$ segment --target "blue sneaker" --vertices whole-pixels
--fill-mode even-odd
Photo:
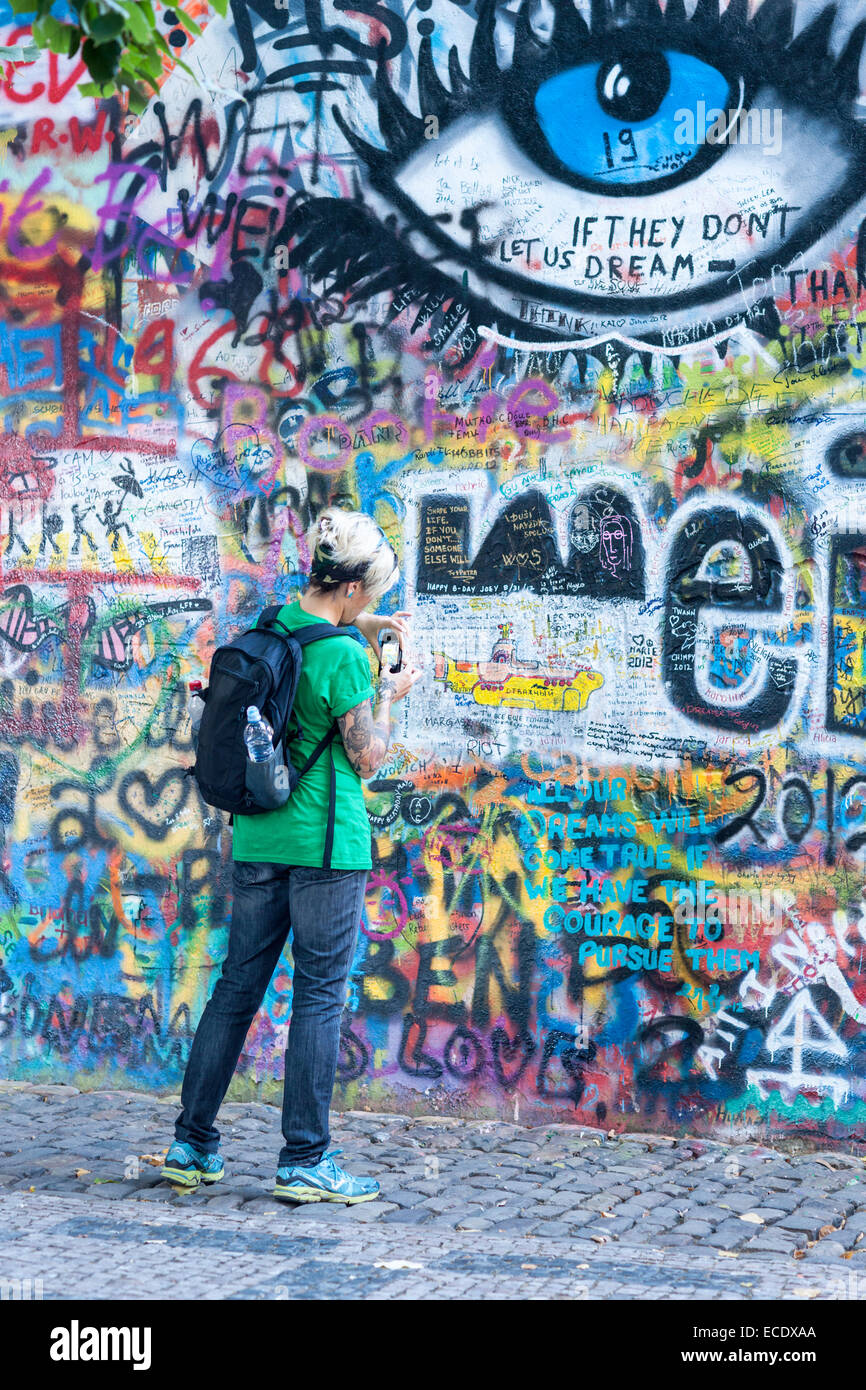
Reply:
[[[165,1163],[161,1171],[161,1176],[176,1184],[187,1187],[197,1187],[199,1182],[212,1183],[222,1179],[225,1171],[223,1161],[219,1153],[204,1153],[186,1142],[174,1141],[167,1152]]]
[[[273,1196],[301,1203],[325,1201],[332,1201],[353,1204],[374,1199],[379,1195],[379,1184],[373,1178],[352,1176],[334,1162],[334,1156],[343,1152],[337,1149],[329,1151],[314,1167],[288,1166],[278,1168]]]

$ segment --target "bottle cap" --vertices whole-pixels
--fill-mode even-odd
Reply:
[[[258,707],[253,705],[247,708],[247,716],[249,722],[257,722],[262,718]]]
[[[199,692],[203,689],[202,683],[200,680],[189,681],[189,687],[190,692]]]

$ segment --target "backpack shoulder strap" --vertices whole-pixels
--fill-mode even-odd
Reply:
[[[335,739],[338,732],[338,724],[334,723],[328,731],[319,742],[300,768],[298,770],[299,779],[307,772]]]
[[[256,629],[269,630],[279,636],[290,636],[302,647],[313,641],[336,636],[352,636],[352,630],[346,627],[340,627],[324,622],[293,629],[289,628],[279,617],[285,605],[271,605],[262,611],[255,625]]]
[[[305,626],[294,631],[292,635],[298,643],[302,647],[312,642],[331,637],[344,636],[352,636],[349,628],[335,626],[324,622],[319,624]]]
[[[255,625],[256,629],[271,628],[278,619],[278,616],[284,605],[271,605],[262,611]],[[280,626],[285,628],[284,624],[280,623]]]

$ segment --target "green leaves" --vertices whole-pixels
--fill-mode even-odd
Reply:
[[[33,43],[40,48],[46,48],[57,53],[66,53],[69,45],[68,31],[71,26],[65,25],[49,14],[37,18],[32,25]]]
[[[125,16],[115,13],[101,14],[91,21],[88,31],[90,38],[95,45],[103,45],[117,39],[122,35],[127,22]]]
[[[151,10],[151,19],[148,18],[145,12],[146,7],[142,5],[130,5],[128,20],[130,33],[135,43],[144,48],[147,47],[153,36],[155,26],[153,22]]]
[[[120,42],[97,42],[89,37],[82,45],[81,55],[94,81],[101,84],[106,84],[114,78],[118,71],[122,48]]]
[[[83,95],[105,97],[124,91],[128,94],[130,109],[134,112],[142,111],[148,100],[148,92],[156,92],[162,71],[162,55],[167,56],[193,78],[193,72],[168,45],[157,26],[157,20],[151,0],[69,0],[75,23],[58,20],[51,14],[52,0],[9,0],[13,13],[37,13],[32,25],[33,43],[0,50],[0,59],[31,60],[46,50],[73,58],[79,53],[87,68],[91,80],[78,86]],[[176,5],[175,10],[187,31],[193,36],[201,35],[201,27]],[[224,17],[227,11],[228,0],[212,0],[214,11]]]
[[[197,37],[201,35],[202,31],[199,25],[188,15],[181,8],[176,8],[175,12],[183,21],[186,28],[192,35]]]

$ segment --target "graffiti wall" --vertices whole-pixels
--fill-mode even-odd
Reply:
[[[175,1091],[227,942],[232,832],[191,781],[186,683],[205,676],[212,651],[305,584],[310,524],[333,501],[375,515],[399,552],[403,576],[386,609],[411,607],[423,679],[400,706],[388,762],[366,787],[375,857],[345,1011],[337,1101],[347,1106],[584,1123],[608,1128],[862,1140],[866,1115],[866,162],[866,5],[701,0],[233,0],[223,20],[202,3],[156,12],[174,54],[142,116],[79,95],[80,68],[66,58],[7,63],[0,93],[0,1070],[5,1076]],[[292,995],[288,952],[247,1038],[233,1095],[277,1096]],[[0,5],[11,43],[27,25]]]

